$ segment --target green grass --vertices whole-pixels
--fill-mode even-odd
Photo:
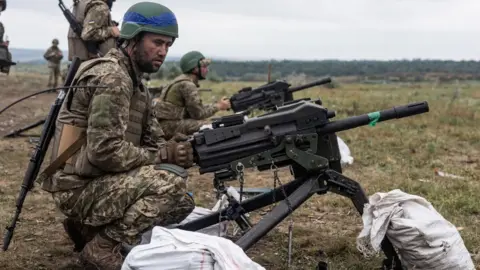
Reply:
[[[470,253],[480,255],[480,162],[480,84],[472,81],[458,84],[461,90],[458,98],[452,101],[457,84],[441,84],[432,89],[432,84],[392,85],[370,85],[340,83],[340,87],[333,89],[318,87],[295,93],[296,98],[321,98],[325,107],[336,111],[338,119],[384,109],[417,101],[428,101],[430,109],[429,113],[378,123],[375,127],[365,126],[337,133],[351,149],[354,163],[343,170],[345,175],[361,183],[368,195],[397,189],[424,197],[448,220],[458,227],[463,227],[460,233]],[[328,194],[321,196],[314,196],[293,213],[293,269],[313,269],[319,260],[327,260],[330,269],[373,269],[379,266],[382,257],[363,258],[356,248],[355,241],[362,228],[361,218],[347,199],[333,194]],[[0,255],[0,269],[58,269],[59,265],[72,261],[75,257],[59,223],[61,215],[56,211],[51,196],[38,189],[27,196],[22,215],[22,221],[17,227],[10,251]],[[31,152],[31,146],[23,139],[0,140],[1,161],[0,186],[0,224],[7,224],[13,214],[16,198]],[[247,254],[268,269],[286,269],[288,218],[250,249]],[[191,169],[191,186],[199,206],[211,208],[214,202],[212,174],[198,175],[197,169]],[[207,103],[233,93],[246,86],[257,86],[263,83],[231,82],[214,83],[201,81],[201,88],[213,88],[213,93],[201,92],[202,98]],[[256,172],[249,169],[246,174],[246,187],[273,187],[272,171]],[[464,177],[459,179],[436,176],[434,169]],[[280,176],[283,184],[290,179],[287,170],[282,168]],[[27,87],[25,81],[17,80],[19,87]],[[256,221],[262,216],[254,213],[251,220]],[[166,82],[152,81],[152,87]],[[47,113],[50,104],[45,104],[42,108]],[[0,114],[0,122],[9,120]],[[18,89],[20,97],[26,93]],[[222,112],[217,115],[225,115],[229,112]],[[475,262],[480,270],[480,261]]]

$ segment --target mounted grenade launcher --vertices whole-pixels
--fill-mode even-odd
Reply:
[[[272,110],[277,106],[281,106],[293,102],[293,93],[302,90],[316,86],[330,83],[332,78],[328,77],[317,81],[296,87],[290,87],[291,85],[285,81],[279,80],[265,84],[254,89],[250,87],[243,88],[237,93],[230,97],[231,109],[236,113],[240,112],[249,111],[256,109],[268,111]]]
[[[201,218],[177,227],[181,229],[195,231],[215,224],[223,220],[235,220],[247,213],[280,201],[280,203],[251,228],[235,243],[245,250],[248,249],[314,194],[324,194],[329,191],[350,198],[359,213],[363,215],[363,208],[368,199],[359,183],[342,175],[341,158],[336,133],[366,125],[374,126],[378,122],[429,112],[428,102],[418,102],[357,116],[350,117],[331,122],[336,113],[310,101],[300,101],[289,105],[280,106],[274,111],[246,120],[239,114],[222,117],[212,124],[212,129],[201,130],[193,135],[192,143],[195,161],[199,168],[200,174],[214,173],[214,185],[239,178],[243,183],[243,169],[255,167],[261,171],[289,165],[295,179],[268,192],[243,201],[222,211]],[[391,243],[386,237],[382,243],[382,249],[387,257],[384,261],[383,269],[401,269],[401,263]]]

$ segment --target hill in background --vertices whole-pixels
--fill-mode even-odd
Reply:
[[[480,80],[480,61],[461,61],[428,59],[368,60],[339,60],[331,59],[306,61],[302,60],[256,60],[213,57],[213,61],[207,78],[218,82],[227,80],[256,81],[266,81],[269,68],[271,64],[271,80],[280,79],[290,80],[289,77],[300,77],[307,81],[326,76],[341,77],[352,77],[357,81],[367,81],[373,83],[378,83],[414,81],[441,81],[464,80]],[[46,62],[43,58],[44,49],[32,49],[12,48],[13,61],[17,62],[16,71],[31,71],[47,73]],[[181,58],[175,55],[167,56],[166,61],[161,68],[153,77],[159,79],[163,78],[172,79],[181,72],[178,62]],[[61,66],[66,66],[67,61],[66,56]],[[64,49],[64,54],[68,53]]]
[[[37,49],[12,48],[10,48],[10,52],[12,53],[12,57],[16,63],[29,64],[36,65],[41,64],[45,64],[46,62],[43,58],[43,53],[44,55],[46,48],[45,50]],[[179,61],[180,57],[178,56],[168,56],[166,61]],[[66,50],[62,50],[66,58],[68,51]],[[63,62],[67,62],[67,58],[66,60],[65,58]]]

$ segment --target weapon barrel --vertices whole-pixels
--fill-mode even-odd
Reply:
[[[298,91],[308,88],[320,85],[326,84],[331,82],[331,78],[329,77],[316,81],[303,85],[295,87],[290,87],[288,90],[288,92],[292,93]]]
[[[357,116],[350,117],[343,119],[331,122],[322,127],[317,129],[319,135],[343,131],[372,123],[380,122],[398,118],[408,117],[413,115],[425,113],[429,111],[429,107],[427,102],[423,101],[400,106],[396,106],[390,109],[374,112]]]

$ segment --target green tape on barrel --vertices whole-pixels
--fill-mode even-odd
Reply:
[[[368,115],[370,121],[369,126],[375,126],[378,121],[380,118],[380,112],[376,111],[378,112],[373,112],[368,114]]]

